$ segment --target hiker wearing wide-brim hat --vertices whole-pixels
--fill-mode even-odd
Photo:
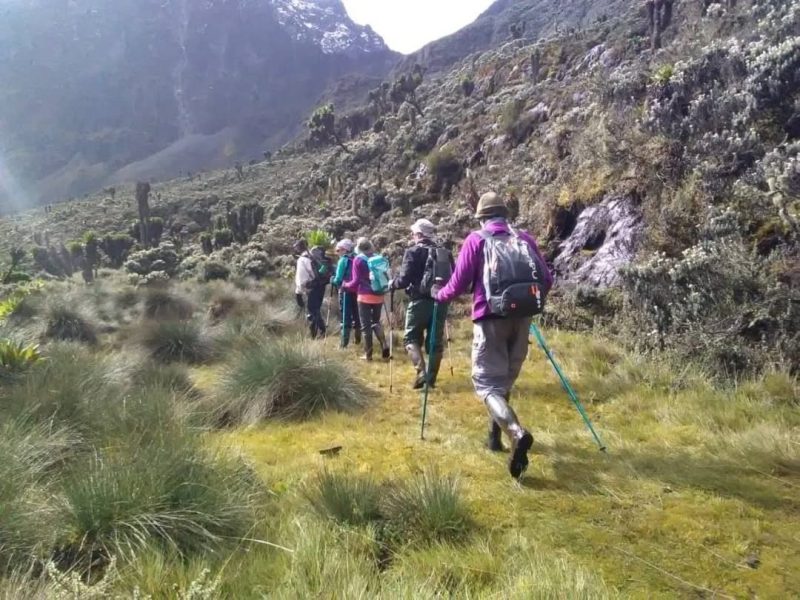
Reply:
[[[431,289],[435,284],[444,285],[450,277],[454,264],[452,254],[434,242],[436,229],[433,223],[426,219],[420,219],[410,226],[414,245],[406,250],[398,276],[392,282],[392,290],[404,290],[409,299],[406,312],[404,345],[416,372],[413,389],[423,389],[427,375],[429,387],[435,387],[444,351],[444,337],[448,306],[444,303],[438,307],[435,331],[433,325],[434,301],[431,297]],[[426,366],[424,355],[426,349],[429,353],[430,366]]]
[[[514,230],[508,223],[509,211],[503,199],[495,192],[482,195],[477,205],[475,216],[481,223],[481,229],[470,234],[461,249],[452,278],[444,288],[433,290],[432,294],[437,302],[446,303],[473,289],[473,325],[472,379],[476,393],[486,405],[490,418],[488,447],[495,451],[502,451],[501,432],[505,432],[511,441],[510,473],[515,478],[520,476],[528,466],[527,454],[533,442],[532,436],[521,424],[510,404],[510,394],[523,366],[528,350],[528,334],[532,316],[542,310],[544,299],[553,281],[550,271],[534,239],[526,232]]]

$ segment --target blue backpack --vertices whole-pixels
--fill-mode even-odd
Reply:
[[[384,294],[388,292],[390,279],[390,263],[387,257],[380,254],[376,254],[370,257],[362,254],[358,257],[365,261],[369,269],[370,277],[370,282],[372,291],[378,294]]]

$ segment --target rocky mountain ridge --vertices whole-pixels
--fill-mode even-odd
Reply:
[[[470,25],[449,36],[431,43],[402,60],[398,71],[407,70],[416,63],[422,64],[434,73],[446,70],[470,55],[487,51],[515,38],[532,42],[587,28],[597,21],[619,17],[642,3],[637,0],[497,0]]]
[[[332,83],[351,73],[359,75],[336,101],[346,104],[357,100],[388,71],[400,56],[390,51],[375,32],[352,22],[340,0],[281,0],[193,2],[189,0],[121,0],[110,5],[98,0],[29,0],[4,4],[0,9],[0,132],[0,149],[8,170],[17,180],[14,192],[31,190],[27,198],[0,196],[0,207],[36,202],[55,202],[123,181],[169,178],[188,171],[233,165],[236,160],[249,161],[293,138],[301,129],[308,113]]]

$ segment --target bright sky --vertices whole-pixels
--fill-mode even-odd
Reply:
[[[390,48],[403,53],[410,53],[420,48],[429,42],[443,37],[460,29],[473,21],[492,4],[494,0],[343,0],[352,19],[359,24],[369,24],[376,32],[382,36]]]

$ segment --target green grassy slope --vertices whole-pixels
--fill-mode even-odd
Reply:
[[[223,435],[218,442],[241,448],[278,493],[290,499],[302,483],[324,468],[369,474],[380,480],[404,478],[430,465],[459,477],[479,527],[478,540],[502,558],[516,533],[538,546],[545,555],[563,558],[568,566],[594,573],[623,597],[743,597],[780,598],[800,589],[800,421],[796,383],[778,373],[727,391],[714,390],[701,374],[639,359],[588,336],[551,332],[554,347],[610,447],[607,456],[599,453],[541,353],[534,347],[515,396],[515,407],[536,438],[533,464],[520,484],[511,480],[505,469],[506,455],[494,455],[482,448],[486,422],[484,409],[471,393],[468,362],[469,341],[464,330],[453,343],[453,377],[444,364],[440,388],[431,393],[426,441],[419,441],[420,399],[407,385],[413,375],[403,361],[397,361],[395,393],[389,394],[388,368],[384,364],[362,365],[351,362],[381,397],[379,405],[359,417],[338,415],[302,424],[279,424]],[[469,569],[472,544],[441,557],[426,551],[414,559],[418,576],[440,577],[444,571]],[[337,458],[323,458],[317,451],[335,445],[344,446]],[[488,572],[486,582],[499,584],[506,572]],[[488,594],[488,589],[476,584],[477,597]],[[486,564],[487,569],[503,569],[502,562]],[[299,540],[283,539],[279,543],[291,546]]]

